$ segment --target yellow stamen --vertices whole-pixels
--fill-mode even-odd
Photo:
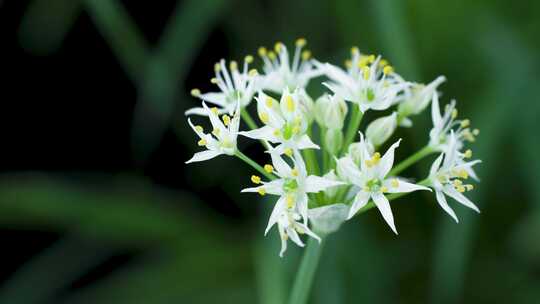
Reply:
[[[266,57],[267,53],[267,49],[264,47],[259,47],[258,52],[259,56],[262,57]]]
[[[268,51],[268,58],[272,60],[276,59],[276,54],[274,52],[270,51],[269,53]]]
[[[391,184],[392,187],[397,188],[399,186],[399,182],[398,179],[392,179]]]
[[[300,127],[297,125],[292,128],[292,133],[294,134],[298,134],[300,131]]]
[[[210,109],[213,114],[216,115],[218,114],[218,110],[217,107],[213,107]]]
[[[230,64],[230,68],[233,72],[234,71],[238,69],[238,65],[236,61],[231,61]]]
[[[458,187],[462,185],[463,184],[461,180],[457,179],[456,179],[454,180],[453,181],[453,185],[456,187]]]
[[[254,76],[258,75],[258,71],[255,69],[251,69],[250,71],[249,69],[248,75],[253,77]]]
[[[310,59],[312,54],[310,50],[304,50],[301,54],[302,60],[306,61]]]
[[[264,167],[264,170],[268,173],[272,173],[274,169],[272,165],[268,164],[267,163]]]
[[[350,60],[345,60],[345,64],[344,62],[346,68],[348,68],[348,69],[352,67],[352,61]]]
[[[385,66],[383,69],[383,73],[386,75],[393,73],[394,71],[393,67],[389,65]]]
[[[478,136],[480,132],[480,130],[479,129],[475,129],[472,131],[473,135]]]
[[[351,55],[358,55],[359,53],[359,48],[355,46],[354,45],[351,49]]]
[[[252,57],[254,56],[249,55],[245,56],[244,61],[249,64],[253,62],[254,58]]]
[[[293,150],[290,148],[286,148],[284,151],[284,152],[287,156],[292,157],[293,153]]]
[[[198,141],[198,145],[201,146],[205,146],[207,145],[207,141],[205,139],[201,139]]]
[[[204,130],[202,126],[198,125],[194,127],[195,130],[200,133],[204,131],[202,130]]]
[[[472,191],[474,188],[474,186],[470,184],[466,184],[468,185],[465,185],[467,191]]]
[[[283,46],[283,43],[279,42],[276,42],[274,46],[274,49],[276,53],[280,53]]]
[[[214,70],[216,74],[217,73],[220,72],[221,68],[221,65],[218,63],[217,62],[214,66]]]
[[[455,188],[458,192],[462,193],[466,191],[466,188],[465,187],[460,185],[460,186],[455,187]]]
[[[375,55],[370,55],[366,58],[368,58],[368,62],[371,63],[373,63],[374,62],[376,58]]]
[[[201,95],[201,91],[199,89],[195,88],[193,89],[192,89],[190,93],[191,93],[191,95],[195,97],[199,97]]]
[[[370,76],[370,68],[366,66],[365,65],[362,69],[363,75],[364,80],[368,80]]]
[[[304,38],[299,38],[295,41],[297,42],[295,43],[297,47],[302,47],[306,45],[307,44],[307,40]]]
[[[214,78],[211,78],[210,82],[213,84],[217,84],[218,83],[218,79],[216,77],[212,77]]]
[[[262,188],[260,188],[256,191],[262,196],[264,196],[266,194],[266,190],[265,189],[261,187]]]
[[[461,121],[461,127],[464,128],[468,127],[470,125],[470,121],[469,119],[465,119]]]
[[[380,188],[381,192],[383,193],[387,193],[388,192],[388,188],[384,186]]]
[[[379,62],[379,66],[384,68],[385,66],[389,65],[389,62],[385,59],[381,59]]]
[[[260,114],[259,112],[259,117],[262,123],[267,124],[269,121],[269,117],[267,113],[265,112],[261,112]]]
[[[472,156],[472,150],[468,149],[469,150],[466,150],[464,154],[464,158],[471,158]]]
[[[295,168],[291,170],[291,172],[292,176],[297,177],[299,173],[297,169]]]
[[[268,96],[267,95],[266,102],[267,107],[272,107],[273,105],[273,101],[274,101],[272,97]]]
[[[453,109],[451,115],[454,120],[458,115],[458,111],[457,109]]]
[[[223,115],[222,118],[225,126],[228,126],[230,124],[231,118],[227,115]]]
[[[286,98],[285,103],[286,101],[286,109],[290,112],[294,112],[295,108],[295,104],[293,99],[291,95],[287,95]]]
[[[274,136],[279,137],[281,135],[281,131],[279,129],[275,129],[273,133]]]
[[[289,207],[289,209],[294,207],[294,197],[290,195],[289,194],[286,198],[286,203],[288,209]]]
[[[216,137],[219,136],[220,132],[220,129],[213,129],[212,134],[216,136]]]
[[[251,181],[255,184],[260,184],[261,182],[261,178],[259,176],[253,175],[251,177]]]

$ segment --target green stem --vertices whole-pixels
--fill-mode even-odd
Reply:
[[[307,171],[311,174],[320,175],[320,169],[319,164],[317,158],[313,149],[303,149],[302,153],[306,161]],[[307,133],[310,138],[312,138],[312,133],[311,128],[310,126],[307,132]]]
[[[289,304],[302,304],[307,303],[315,272],[317,268],[319,260],[325,241],[323,236],[320,245],[317,240],[310,238],[308,241],[307,247],[304,252],[300,266],[296,276],[291,294],[289,300]]]
[[[397,165],[389,172],[388,176],[394,176],[398,174],[423,158],[435,152],[430,146],[426,146],[406,159],[401,162]]]
[[[275,180],[275,176],[271,174],[266,171],[258,164],[250,158],[241,152],[242,151],[237,150],[235,153],[235,157],[236,156],[258,171],[260,173],[267,178],[271,180]]]
[[[328,173],[329,165],[330,155],[327,150],[326,152],[325,146],[326,128],[325,128],[321,126],[320,129],[320,141],[322,146],[321,150],[323,163],[323,170],[322,172],[324,175],[327,171]]]
[[[352,110],[351,117],[345,137],[345,139],[342,148],[342,154],[346,152],[348,148],[348,147],[353,141],[359,128],[363,115],[363,114],[360,110],[358,105],[354,105]]]

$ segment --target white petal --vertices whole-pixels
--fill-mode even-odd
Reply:
[[[254,139],[261,139],[269,141],[273,143],[274,143],[278,141],[278,139],[273,135],[274,129],[268,126],[264,126],[260,128],[248,131],[242,131],[237,134],[239,134],[246,137]]]
[[[307,194],[303,193],[297,197],[296,208],[298,212],[299,212],[303,219],[305,224],[307,224],[308,220],[308,198]]]
[[[320,149],[320,148],[317,144],[313,143],[309,136],[307,135],[303,135],[297,142],[297,148],[300,149]]]
[[[461,193],[457,191],[454,187],[450,185],[446,185],[444,188],[444,193],[451,197],[460,203],[474,210],[479,213],[480,213],[480,211],[476,205],[467,198]]]
[[[394,220],[389,201],[388,200],[384,195],[380,193],[375,193],[377,194],[372,195],[373,200],[378,209],[385,220],[394,232],[397,235],[397,231],[395,227]]]
[[[317,176],[313,175],[311,175],[306,178],[305,185],[305,191],[309,193],[317,193],[317,192],[325,190],[327,188],[341,185],[345,184],[342,182],[336,181]]]
[[[459,221],[455,213],[448,204],[444,195],[442,192],[443,191],[435,191],[436,195],[436,199],[438,203],[444,211],[448,213],[456,222],[457,223],[459,223]]]
[[[321,241],[320,237],[317,235],[312,231],[307,227],[309,226],[299,223],[295,224],[300,227],[303,231],[304,229],[304,233],[311,237],[315,239],[320,243]]]
[[[284,232],[282,227],[277,227],[279,228],[279,232],[281,241],[281,249],[279,255],[281,257],[283,257],[283,255],[285,252],[287,248],[287,240],[283,237],[281,236],[286,232]]]
[[[275,205],[271,214],[264,234],[266,235],[272,227],[279,219],[279,218],[285,210],[286,208],[286,204],[285,197],[283,196],[278,199],[278,200]]]
[[[431,191],[431,189],[427,187],[424,186],[406,182],[400,179],[398,179],[398,183],[397,187],[395,187],[391,184],[393,184],[392,179],[388,179],[383,182],[384,186],[388,188],[388,192],[391,193],[406,193],[420,190],[424,190]]]
[[[370,194],[363,191],[361,191],[356,194],[354,201],[349,211],[348,215],[347,220],[351,219],[357,212],[367,204],[370,198]]]
[[[205,109],[201,107],[196,107],[189,109],[186,112],[185,110],[185,115],[194,115],[207,116],[207,113]]]
[[[257,192],[262,188],[264,188],[264,189],[267,194],[278,195],[282,195],[283,193],[283,181],[282,179],[278,179],[273,181],[267,182],[260,186],[247,188],[241,190],[242,193]]]
[[[394,159],[394,153],[395,149],[399,146],[401,139],[400,139],[391,146],[380,160],[380,162],[378,165],[378,173],[380,178],[384,178],[388,174],[391,169],[393,165]]]
[[[336,169],[339,176],[344,179],[352,183],[358,183],[362,179],[362,175],[360,170],[349,156],[347,156],[336,160],[337,166],[336,164]]]
[[[438,94],[433,94],[432,105],[431,109],[432,119],[432,123],[433,121],[434,128],[436,128],[441,124],[442,118],[440,112],[439,101]]]
[[[221,107],[227,107],[226,96],[224,93],[214,93],[210,92],[212,93],[206,93],[199,96],[202,100],[215,104]]]
[[[304,247],[304,244],[300,238],[297,232],[292,228],[286,228],[287,234],[291,240],[299,246],[302,247]]]
[[[291,177],[291,173],[292,169],[290,167],[283,159],[279,154],[275,153],[270,153],[272,161],[273,166],[277,172],[277,174],[281,177]]]
[[[431,166],[429,175],[430,177],[431,178],[435,176],[439,169],[443,159],[444,155],[444,154],[441,153],[439,157],[435,160]]]
[[[191,159],[187,161],[186,160],[186,164],[208,160],[213,158],[219,155],[224,154],[216,150],[207,150],[205,151],[195,153]]]

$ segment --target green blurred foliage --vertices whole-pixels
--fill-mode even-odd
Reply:
[[[62,47],[62,40],[80,13],[87,13],[138,92],[139,98],[133,125],[133,149],[136,160],[143,162],[159,144],[165,130],[173,128],[188,148],[195,150],[194,140],[185,125],[178,126],[183,111],[195,103],[185,95],[189,88],[181,87],[203,43],[218,25],[226,37],[225,49],[235,58],[254,52],[259,44],[270,45],[277,40],[289,43],[299,36],[306,36],[317,58],[343,62],[351,44],[359,45],[362,50],[384,53],[406,77],[425,83],[443,73],[449,80],[443,87],[445,101],[457,97],[461,113],[469,117],[482,133],[473,150],[483,162],[478,171],[483,180],[472,196],[482,210],[480,216],[458,206],[459,226],[443,213],[429,194],[414,194],[396,203],[394,208],[400,235],[393,237],[375,213],[368,213],[328,239],[313,291],[311,303],[476,303],[493,302],[534,303],[540,301],[540,178],[539,101],[540,5],[538,1],[469,1],[385,0],[287,1],[213,0],[183,1],[173,14],[156,46],[149,44],[120,1],[34,0],[30,5],[20,27],[20,44],[34,54],[50,54]],[[0,180],[0,224],[10,228],[61,232],[65,237],[22,267],[0,289],[0,303],[229,303],[284,303],[299,257],[299,249],[292,249],[284,260],[277,257],[277,237],[262,238],[262,227],[269,204],[249,217],[260,218],[237,226],[204,206],[188,189],[199,191],[202,182],[219,187],[246,212],[255,213],[252,202],[237,194],[249,169],[238,169],[238,178],[228,179],[224,173],[230,159],[215,161],[212,167],[195,166],[178,173],[192,176],[192,183],[179,191],[164,191],[160,186],[137,178],[102,178],[98,185],[92,177],[69,181],[63,175],[29,174],[5,174]],[[86,287],[73,290],[68,288],[72,282],[114,254],[133,250],[143,252],[124,267]],[[428,112],[408,135],[415,138],[400,153],[412,152],[427,140]],[[412,168],[422,174],[428,163]]]

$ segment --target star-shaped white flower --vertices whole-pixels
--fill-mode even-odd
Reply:
[[[324,83],[331,91],[345,100],[355,103],[359,106],[361,112],[363,113],[370,109],[377,110],[385,110],[398,101],[399,94],[408,85],[393,70],[381,57],[361,55],[357,49],[353,47],[352,54],[352,59],[347,63],[348,67],[347,71],[328,63],[324,64],[318,63],[319,67],[324,70],[331,82]]]
[[[240,132],[241,135],[251,138],[264,140],[274,144],[278,144],[273,151],[280,154],[284,153],[291,157],[294,150],[306,149],[310,148],[319,149],[318,145],[314,144],[306,133],[308,125],[308,120],[305,114],[306,110],[300,100],[299,89],[292,93],[285,89],[279,102],[273,98],[260,91],[256,98],[258,115],[261,122],[265,125],[261,128],[249,131]]]
[[[232,118],[226,114],[222,116],[222,120],[218,117],[218,108],[208,108],[204,101],[202,104],[205,115],[209,117],[213,130],[209,133],[205,133],[203,127],[194,125],[188,117],[188,123],[199,137],[198,145],[206,147],[207,151],[198,152],[189,160],[186,163],[198,162],[207,160],[223,154],[230,155],[234,155],[237,148],[237,139],[240,121],[240,104],[237,102],[237,107]]]
[[[192,95],[217,106],[219,114],[226,113],[230,115],[234,113],[238,101],[243,109],[252,101],[254,95],[257,90],[256,86],[257,74],[256,70],[249,70],[249,65],[253,60],[253,56],[246,56],[241,73],[236,61],[231,61],[228,70],[224,59],[214,65],[215,77],[211,79],[212,83],[217,85],[221,92],[201,93],[197,88],[191,91]],[[184,113],[187,115],[207,115],[207,112],[201,107],[197,107],[189,109]]]
[[[412,115],[416,115],[422,112],[429,104],[433,99],[436,94],[438,97],[437,87],[447,80],[444,76],[440,76],[427,85],[419,83],[411,83],[410,86],[406,87],[404,92],[403,101],[399,103],[398,110],[398,116],[400,119],[400,125],[403,126],[408,127],[412,126],[412,121],[406,117]]]
[[[299,234],[306,234],[320,242],[321,242],[320,237],[313,232],[309,228],[306,224],[299,222],[301,219],[301,215],[297,212],[291,209],[285,209],[278,217],[277,221],[278,229],[280,235],[281,243],[281,249],[279,255],[281,258],[285,252],[287,248],[287,240],[290,239],[291,240],[300,247],[304,247],[305,245],[300,238]]]
[[[290,63],[290,57],[287,49],[283,43],[279,42],[275,44],[274,51],[269,51],[263,47],[259,48],[259,54],[264,63],[263,69],[264,73],[261,77],[261,88],[276,93],[280,93],[285,89],[294,90],[298,88],[305,88],[311,79],[321,75],[320,71],[314,67],[311,58],[311,52],[308,50],[302,50],[306,43],[305,39],[301,38],[296,41],[296,46],[292,60]]]
[[[397,234],[389,201],[386,197],[384,193],[405,193],[420,190],[426,190],[431,191],[429,188],[411,183],[395,178],[390,178],[387,176],[392,167],[394,159],[394,151],[399,146],[400,140],[393,144],[382,157],[378,152],[371,154],[364,143],[363,137],[361,133],[362,156],[359,168],[349,156],[343,157],[337,161],[338,172],[350,183],[357,187],[358,191],[354,199],[350,209],[348,219],[352,218],[356,213],[368,203],[371,198],[381,214],[393,231]]]
[[[284,218],[291,219],[290,215],[298,214],[299,217],[293,216],[295,224],[289,221],[289,228],[299,227],[302,230],[294,229],[300,233],[307,233],[308,217],[308,193],[316,193],[331,187],[342,185],[342,182],[330,180],[322,177],[307,174],[305,164],[299,152],[295,151],[293,159],[293,168],[278,154],[270,152],[273,166],[269,168],[278,176],[278,179],[267,182],[261,181],[258,176],[252,176],[252,181],[261,186],[243,189],[242,192],[257,192],[262,195],[269,194],[280,196],[270,216],[265,232],[265,236],[276,223],[286,231]],[[299,226],[295,223],[301,219],[303,220],[303,225]],[[281,229],[279,233],[283,236]],[[287,233],[290,238],[291,234]],[[294,241],[298,244],[301,243]]]
[[[452,100],[450,104],[446,105],[444,113],[441,114],[438,95],[434,93],[433,97],[431,110],[433,127],[429,134],[430,136],[429,146],[438,151],[444,151],[448,145],[448,138],[450,133],[454,132],[457,142],[456,142],[458,150],[462,148],[464,141],[474,142],[476,137],[479,133],[478,129],[471,130],[469,127],[471,122],[467,119],[459,120],[456,119],[458,114],[456,107],[456,101]]]
[[[449,137],[447,150],[438,157],[431,166],[429,177],[430,186],[435,190],[437,201],[443,210],[449,214],[457,223],[459,221],[453,209],[448,205],[445,195],[450,197],[462,204],[478,212],[480,212],[476,205],[461,193],[474,189],[472,185],[463,183],[469,176],[473,166],[481,162],[480,160],[468,161],[464,161],[464,154],[460,153],[457,148],[459,141],[452,131]]]

